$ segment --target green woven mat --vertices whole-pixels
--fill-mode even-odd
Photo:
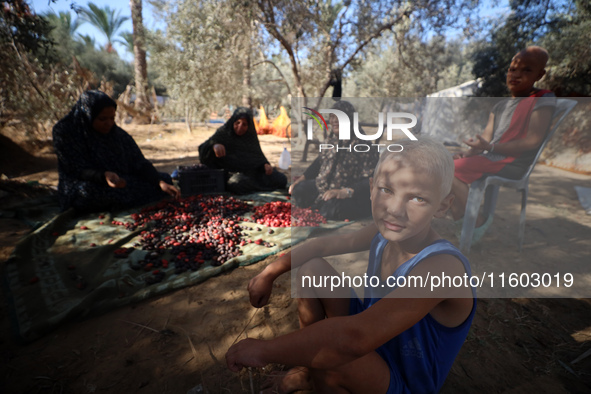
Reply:
[[[161,269],[165,276],[161,283],[146,285],[146,277],[152,275],[151,271],[137,270],[137,264],[148,252],[137,248],[125,258],[117,258],[114,250],[136,246],[140,239],[140,230],[131,232],[122,226],[113,225],[111,221],[132,222],[131,215],[135,210],[118,213],[103,213],[101,218],[96,214],[80,216],[69,210],[58,215],[21,240],[4,266],[4,278],[15,334],[20,340],[27,342],[38,338],[68,319],[87,317],[170,291],[202,282],[211,277],[238,267],[255,263],[309,237],[317,228],[277,228],[269,235],[267,227],[246,221],[240,224],[252,228],[243,230],[245,239],[262,239],[275,245],[271,247],[250,243],[241,247],[243,254],[230,260],[219,266],[213,266],[207,262],[198,270],[175,274],[173,265]],[[256,204],[286,198],[278,193],[263,193],[244,197]],[[343,222],[330,222],[322,228],[337,228],[347,224]]]

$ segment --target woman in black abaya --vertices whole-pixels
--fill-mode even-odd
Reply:
[[[131,136],[115,124],[116,102],[104,93],[96,90],[83,93],[68,115],[59,121],[53,128],[53,141],[58,160],[58,170],[59,174],[58,195],[62,211],[72,207],[80,211],[86,212],[123,209],[141,205],[161,199],[168,194],[178,198],[181,194],[171,183],[170,175],[158,173],[151,162],[146,159]]]
[[[255,127],[251,110],[241,107],[236,110],[228,121],[215,132],[213,136],[199,146],[200,162],[212,168],[224,169],[226,173],[226,190],[236,194],[246,194],[259,191],[270,191],[285,188],[287,181],[287,177],[272,167],[261,150]]]

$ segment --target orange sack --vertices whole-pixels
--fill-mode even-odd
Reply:
[[[260,111],[260,119],[258,123],[258,125],[255,121],[255,126],[257,134],[259,135],[270,134],[271,132],[271,127],[270,125],[263,106],[260,106],[259,113]]]
[[[291,121],[289,117],[285,108],[282,105],[280,108],[280,114],[273,122],[271,128],[271,134],[281,137],[287,137],[291,138]]]

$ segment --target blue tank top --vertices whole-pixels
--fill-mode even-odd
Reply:
[[[476,295],[474,287],[472,291],[474,299],[473,307],[469,316],[461,325],[452,328],[444,326],[438,322],[429,314],[414,325],[375,350],[387,362],[391,370],[391,380],[389,392],[430,393],[435,393],[439,391],[445,380],[460,349],[466,338],[476,310]],[[425,258],[441,254],[447,254],[457,257],[463,264],[467,274],[471,275],[469,262],[456,247],[446,240],[440,239],[431,244],[415,256],[397,268],[391,277],[407,276],[412,269]],[[381,261],[383,251],[388,241],[379,233],[372,239],[367,275],[380,277]],[[377,287],[365,288],[365,298],[363,302],[363,310],[367,309],[382,298],[377,292]]]

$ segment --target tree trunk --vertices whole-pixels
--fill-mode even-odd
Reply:
[[[191,107],[187,104],[185,104],[185,123],[188,133],[188,134],[192,134],[192,120],[191,118],[192,114]]]
[[[248,40],[248,44],[246,47],[246,53],[243,54],[243,86],[242,105],[248,108],[252,108],[251,85],[251,74],[252,70],[251,63],[251,55],[250,36]]]
[[[147,66],[145,44],[145,37],[142,16],[142,0],[130,0],[130,5],[132,18],[133,30],[134,56],[134,68],[136,93],[135,108],[140,111],[150,112],[152,108],[151,104],[148,98],[148,89]]]

